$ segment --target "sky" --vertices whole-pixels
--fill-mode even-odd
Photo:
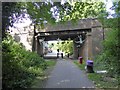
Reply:
[[[113,5],[111,0],[106,0],[108,1],[104,3],[106,3],[106,9],[110,14],[114,14],[115,12],[114,11],[110,9]],[[107,17],[112,18],[112,16],[110,15]]]
[[[14,26],[18,28],[22,28],[30,25],[32,22],[28,17],[27,19],[23,19],[23,23],[15,23]]]

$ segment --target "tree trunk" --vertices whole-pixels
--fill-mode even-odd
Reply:
[[[36,38],[35,40],[36,32],[36,26],[34,24],[34,31],[33,40],[32,47],[32,51],[35,51],[36,49]]]

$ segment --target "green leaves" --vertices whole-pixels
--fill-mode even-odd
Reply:
[[[43,2],[26,2],[25,7],[26,5],[27,12],[30,16],[34,23],[39,24],[42,26],[43,26],[43,22],[45,21],[52,22],[53,21],[52,14],[50,11],[51,7],[52,7],[50,3],[47,4]]]
[[[119,45],[120,47],[119,38],[120,33],[119,30],[119,19],[120,17],[118,12],[114,13],[116,14],[116,17],[108,19],[106,17],[105,19],[106,15],[102,16],[104,17],[102,18],[100,20],[104,27],[107,27],[107,30],[105,34],[106,37],[103,43],[103,47],[104,47],[102,52],[101,53],[98,57],[97,60],[98,62],[102,62],[103,65],[105,65],[104,70],[105,68],[108,72],[108,75],[107,76],[116,78],[118,80],[117,84],[118,83],[119,86],[120,84],[120,77],[119,79],[120,71],[119,73],[120,69],[120,63],[119,63],[120,61],[119,56],[120,50]],[[115,10],[119,7],[119,3],[113,3],[115,4],[114,9]]]
[[[73,53],[73,42],[71,41],[64,41],[60,42],[54,45],[53,48],[54,48],[58,49],[59,47],[59,49],[67,54],[69,53],[71,56]]]
[[[37,53],[33,52],[26,51],[24,48],[21,47],[19,43],[15,42],[12,38],[13,37],[8,36],[7,38],[2,41],[2,52],[3,50],[2,54],[3,62],[2,60],[3,69],[4,69],[2,73],[3,75],[3,79],[2,84],[3,82],[3,88],[8,88],[23,87],[21,88],[29,87],[30,84],[31,86],[31,83],[36,76],[44,75],[43,74],[43,70],[47,68],[47,64],[46,63]]]
[[[61,16],[64,16],[62,17],[61,17],[61,21],[67,21],[75,19],[76,20],[85,18],[96,17],[102,12],[105,11],[105,7],[103,3],[101,2],[93,2],[95,3],[89,2],[91,3],[85,2],[68,2],[68,3],[64,5],[66,5],[66,9],[65,7],[63,11],[61,11]]]

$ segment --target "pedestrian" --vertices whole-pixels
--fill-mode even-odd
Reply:
[[[57,49],[57,58],[59,58],[59,49]]]
[[[57,58],[59,58],[59,53],[57,53]]]
[[[67,55],[68,59],[69,57],[69,52]]]
[[[59,52],[59,49],[57,49],[57,52]]]
[[[63,58],[63,53],[61,53],[61,57]]]

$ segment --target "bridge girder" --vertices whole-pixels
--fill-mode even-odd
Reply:
[[[91,31],[91,29],[89,28],[87,29],[82,29],[70,30],[66,30],[56,31],[42,32],[38,32],[37,35],[38,39],[44,39],[44,41],[57,40],[58,38],[62,40],[68,40],[69,37],[72,41],[73,40],[79,35],[82,35],[83,37],[87,34],[86,33]]]

